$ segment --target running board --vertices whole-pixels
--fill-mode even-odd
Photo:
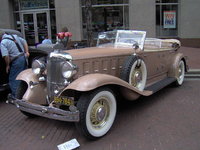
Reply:
[[[144,89],[147,90],[152,91],[154,93],[165,87],[170,84],[176,81],[176,78],[169,77],[171,78],[166,78],[162,80],[155,83],[154,84],[147,87]]]

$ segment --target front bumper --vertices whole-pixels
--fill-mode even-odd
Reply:
[[[28,102],[24,100],[15,99],[13,103],[22,111],[23,111],[36,115],[52,119],[64,121],[73,122],[78,122],[79,120],[79,111],[77,110],[73,112],[69,111],[61,110],[63,109],[56,108],[52,106],[43,106],[36,104]]]

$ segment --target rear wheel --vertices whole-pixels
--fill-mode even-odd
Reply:
[[[183,60],[181,60],[178,65],[176,69],[176,79],[175,83],[177,86],[181,86],[183,83],[185,75],[185,65]]]
[[[18,87],[16,91],[16,98],[18,99],[22,99],[22,98],[26,91],[28,87],[27,85],[24,81],[20,81],[20,85]],[[36,115],[30,113],[20,110],[25,116],[32,118],[36,117]]]
[[[115,119],[117,107],[116,106],[116,100],[111,90],[107,88],[102,88],[82,95],[79,100],[77,104],[77,107],[80,112],[80,120],[76,125],[79,131],[87,137],[91,139],[95,139],[104,136],[110,129]]]

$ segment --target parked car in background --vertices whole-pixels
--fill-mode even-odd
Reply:
[[[137,99],[141,96],[149,96],[166,86],[172,83],[178,86],[182,85],[187,67],[186,59],[183,54],[179,52],[180,42],[174,39],[170,39],[164,40],[160,39],[146,38],[146,31],[122,30],[117,31],[104,32],[99,34],[97,43],[97,47],[70,50],[66,51],[61,51],[57,50],[52,52],[46,57],[41,57],[33,61],[32,65],[32,69],[28,69],[20,73],[17,79],[22,81],[20,86],[17,91],[17,98],[14,103],[21,112],[30,117],[35,116],[41,116],[53,119],[71,122],[75,122],[77,128],[82,134],[91,139],[99,138],[105,135],[111,128],[116,116],[117,108],[116,103],[119,97],[116,95],[121,95],[122,100],[128,100],[132,101]]]

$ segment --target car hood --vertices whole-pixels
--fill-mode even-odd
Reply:
[[[64,51],[70,54],[72,56],[73,60],[81,59],[85,59],[101,57],[118,56],[125,55],[129,55],[135,52],[133,51],[135,50],[128,48],[130,49],[124,48],[115,48],[113,47],[107,48],[92,47],[90,48],[76,49]]]

